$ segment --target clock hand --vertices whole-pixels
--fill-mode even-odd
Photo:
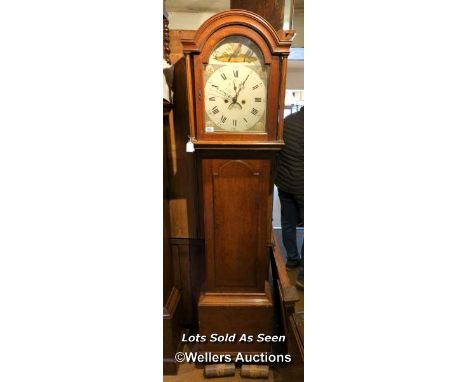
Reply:
[[[251,74],[248,74],[244,81],[243,81],[241,85],[242,87],[243,89],[244,87],[246,82],[250,75]]]
[[[231,103],[228,107],[229,110],[233,108],[233,107],[238,109],[242,109],[242,105],[241,104],[237,102],[238,93],[233,97],[232,98]]]
[[[237,101],[238,96],[240,89],[241,88],[237,88],[235,81],[234,79],[233,81],[233,85],[235,93],[236,93],[234,97],[232,97],[231,103],[228,107],[229,111],[230,110],[234,107],[234,108],[238,108],[242,109],[242,105],[240,105]]]
[[[241,90],[243,90],[245,88],[245,84],[250,75],[251,74],[248,74],[244,81],[239,85],[239,88],[237,92],[236,93],[236,98],[237,98]]]
[[[220,89],[216,86],[212,86],[215,88],[215,92],[216,91],[223,95],[224,97],[228,98],[232,98],[232,96],[226,92]]]
[[[235,95],[232,99],[231,103],[228,108],[229,109],[231,109],[233,107],[239,108],[242,109],[242,105],[237,102],[237,99],[241,90],[245,87],[245,84],[250,75],[249,73],[246,78],[244,80],[239,86],[238,89],[236,86],[234,81],[233,80]]]
[[[223,94],[213,93],[214,92],[209,92],[205,95],[213,97],[218,97],[225,100],[228,98],[233,98],[231,97],[227,97]]]

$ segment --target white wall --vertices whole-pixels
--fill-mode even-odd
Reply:
[[[195,30],[199,28],[203,22],[216,13],[214,12],[168,12],[169,18],[169,29],[176,29]],[[292,47],[304,47],[304,12],[302,8],[301,10],[295,10],[293,21],[293,26],[296,31],[296,35],[293,41]]]
[[[193,13],[187,12],[168,12],[169,18],[169,28],[174,29],[195,30],[199,28],[203,22],[207,20],[207,19],[215,14],[210,12]]]
[[[296,35],[293,41],[292,46],[293,47],[304,47],[304,10],[302,9],[298,10],[296,9],[294,13],[293,22],[293,29],[296,30]]]
[[[295,89],[299,90],[304,89],[304,61],[288,61],[288,67],[286,87],[288,89]]]

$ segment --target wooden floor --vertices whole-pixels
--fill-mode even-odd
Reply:
[[[205,379],[203,373],[203,369],[198,369],[192,364],[184,363],[180,365],[178,374],[174,376],[165,375],[163,381],[166,382],[203,382],[208,380],[224,382],[245,382],[249,380],[253,380],[255,379],[242,378],[240,375],[240,368],[236,368],[236,375],[229,377],[222,377]],[[258,381],[279,382],[303,382],[303,377],[302,370],[296,369],[293,367],[288,367],[286,368],[270,370],[268,379],[257,379]]]
[[[174,376],[164,376],[164,382],[194,382],[205,381],[209,379],[204,378],[203,372],[203,368],[197,369],[194,364],[182,363],[179,368],[178,375]],[[228,382],[244,382],[247,380],[245,378],[241,378],[240,373],[240,368],[236,368],[236,375],[229,377],[211,378],[208,380]],[[270,375],[268,379],[261,379],[264,381],[277,381],[273,377],[273,372],[274,371],[270,370]]]
[[[173,376],[165,375],[163,379],[164,382],[198,382],[210,380],[224,382],[244,382],[252,379],[242,378],[240,375],[240,367],[236,369],[236,374],[231,377],[224,377],[204,379],[204,368],[197,368],[194,363],[181,363],[179,366],[178,374]],[[303,382],[303,372],[301,368],[297,368],[293,366],[286,367],[271,369],[270,370],[268,379],[260,379],[257,381],[280,382]],[[298,288],[300,299],[296,304],[295,308],[296,312],[304,312],[304,297],[303,290]],[[288,275],[292,284],[295,285],[298,269],[288,271]],[[281,247],[281,252],[285,259],[285,252],[282,246],[281,234],[281,230],[275,230],[278,242]],[[303,236],[303,230],[298,230],[298,243],[302,244]]]
[[[276,235],[277,242],[280,247],[283,258],[286,263],[286,252],[284,247],[282,243],[281,233],[281,229],[274,229],[275,237]],[[300,301],[296,302],[295,308],[296,312],[304,312],[304,295],[302,289],[298,288],[298,290],[300,297]],[[300,249],[304,239],[304,228],[297,228],[297,245]],[[295,285],[296,279],[297,279],[298,269],[291,270],[293,271],[288,271],[288,275],[292,285]]]

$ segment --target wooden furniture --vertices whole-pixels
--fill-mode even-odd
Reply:
[[[291,327],[294,335],[295,344],[297,344],[298,352],[300,355],[300,359],[302,363],[304,360],[304,312],[298,312],[293,314],[290,318]]]
[[[283,29],[283,25],[285,9],[285,0],[267,1],[238,0],[237,0],[230,0],[230,9],[240,9],[252,11],[261,16],[268,21],[277,31]]]
[[[169,166],[170,160],[168,138],[169,129],[171,114],[173,106],[168,100],[163,99],[163,129],[162,133],[163,143],[163,233],[163,267],[164,271],[163,288],[163,299],[164,303],[163,310],[163,370],[164,374],[177,374],[178,363],[174,359],[175,353],[181,350],[182,346],[180,339],[183,328],[182,307],[182,296],[180,290],[176,285],[176,281],[173,257],[171,250],[170,239],[169,189]],[[164,10],[163,19],[164,30],[163,37],[163,57],[169,63],[169,38],[168,21]]]
[[[164,374],[176,374],[178,365],[174,358],[175,353],[181,350],[181,345],[180,338],[182,330],[182,312],[181,295],[180,291],[175,284],[174,274],[173,261],[169,239],[169,225],[170,221],[169,217],[168,192],[168,176],[167,165],[168,153],[166,140],[168,125],[168,120],[171,108],[171,104],[163,100],[163,119],[163,184],[164,191],[163,210],[164,227],[163,238],[163,267],[164,271],[163,290],[163,299],[164,303],[163,312],[163,335],[164,339],[163,346],[163,366]]]
[[[190,134],[188,120],[185,63],[181,38],[191,38],[195,35],[195,31],[170,29],[169,33],[170,39],[170,62],[174,69],[173,94],[173,107],[168,122],[166,139],[168,150],[167,170],[168,174],[168,187],[169,233],[174,276],[174,283],[181,293],[184,327],[195,330],[198,325],[198,317],[197,306],[203,271],[203,242],[200,230],[200,222],[198,208],[198,195],[195,156],[191,153],[187,153],[185,149],[187,138]]]
[[[295,304],[301,299],[295,286],[291,283],[280,248],[274,233],[272,235],[273,245],[271,249],[271,259],[272,277],[275,283],[276,288],[273,290],[275,299],[276,316],[279,321],[277,322],[278,334],[282,335],[286,335],[286,342],[276,344],[275,350],[277,354],[289,354],[292,358],[292,362],[287,364],[278,364],[274,365],[277,373],[282,376],[283,380],[300,381],[304,381],[304,343],[303,312],[296,312]]]
[[[230,9],[239,9],[251,11],[259,15],[269,22],[275,29],[280,36],[285,39],[291,39],[295,36],[295,31],[293,28],[293,21],[295,4],[295,0],[265,0],[261,1],[243,0],[230,0]]]
[[[220,353],[271,351],[271,343],[249,342],[209,342],[211,334],[237,334],[237,341],[241,335],[271,334],[273,313],[270,289],[268,282],[273,182],[273,166],[275,155],[282,147],[283,114],[287,61],[291,41],[280,38],[273,27],[257,14],[242,10],[231,10],[216,14],[205,22],[191,39],[182,40],[187,78],[187,94],[190,134],[195,150],[200,196],[200,216],[204,246],[205,272],[203,288],[198,304],[199,334],[207,336],[208,341],[200,344],[200,349]]]

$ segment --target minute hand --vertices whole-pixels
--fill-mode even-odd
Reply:
[[[240,92],[245,86],[245,84],[250,75],[251,74],[248,74],[244,81],[239,85],[239,88],[236,94],[236,98],[238,96]]]

